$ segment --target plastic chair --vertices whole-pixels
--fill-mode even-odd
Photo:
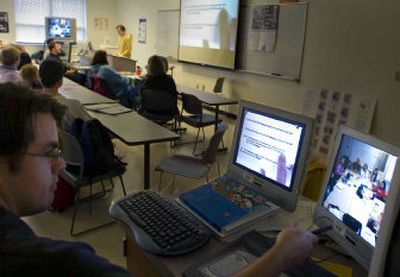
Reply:
[[[205,136],[204,127],[211,126],[215,125],[216,121],[214,115],[208,114],[204,114],[202,104],[200,100],[195,96],[190,94],[186,94],[182,93],[182,109],[181,113],[180,120],[193,127],[198,129],[196,137],[195,144],[193,150],[193,155],[195,155],[197,146],[199,139],[200,130],[202,130],[203,136],[203,141],[205,140]],[[221,123],[223,121],[219,119],[217,123]],[[188,115],[184,114],[185,111]]]
[[[302,194],[307,197],[314,201],[318,201],[321,191],[321,189],[327,169],[325,165],[320,163],[311,163],[309,166],[302,191]]]
[[[173,192],[173,187],[175,184],[175,176],[178,175],[186,177],[195,179],[199,179],[205,177],[207,182],[209,182],[208,177],[208,173],[211,168],[216,161],[216,156],[218,152],[218,147],[222,139],[227,127],[224,123],[221,123],[218,128],[217,132],[213,135],[207,148],[202,154],[201,157],[190,156],[184,155],[174,155],[163,160],[161,162],[156,168],[155,171],[160,171],[159,186],[160,191],[163,173],[165,172],[173,174],[173,178],[167,185],[164,190],[164,193],[170,185]],[[220,169],[218,161],[217,166],[218,173],[220,176]]]
[[[141,115],[159,124],[165,124],[171,121],[176,119],[179,114],[177,106],[177,99],[171,95],[168,91],[151,89],[146,89],[141,92],[141,108],[139,112]],[[176,127],[176,121],[174,121],[174,127]]]
[[[84,157],[80,142],[73,136],[64,132],[60,132],[61,143],[63,150],[63,157],[67,165],[66,169],[60,173],[60,176],[68,183],[74,187],[78,188],[74,205],[74,210],[71,224],[70,233],[72,236],[76,236],[113,224],[114,221],[103,224],[78,232],[74,231],[76,217],[79,205],[83,201],[89,200],[89,213],[91,214],[92,210],[91,201],[104,196],[106,192],[111,191],[114,187],[114,181],[111,179],[118,176],[120,180],[121,186],[125,196],[126,192],[123,180],[122,175],[126,170],[126,167],[118,161],[116,161],[115,166],[107,173],[95,176],[85,176]],[[86,198],[80,199],[80,188],[84,187],[89,186],[90,190],[90,195]],[[102,192],[92,195],[92,185],[101,181],[102,188]],[[105,180],[110,180],[112,185],[111,189],[106,190],[103,181]]]
[[[221,77],[217,79],[213,90],[214,93],[222,93],[223,86],[225,78],[226,77]]]

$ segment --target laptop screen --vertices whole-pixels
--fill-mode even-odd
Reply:
[[[390,154],[363,141],[357,139],[347,134],[343,134],[336,155],[330,174],[329,183],[327,184],[322,205],[326,209],[362,238],[370,244],[375,247],[378,232],[384,212],[397,158]]]
[[[243,111],[241,121],[239,124],[238,138],[233,159],[233,163],[241,168],[254,174],[286,190],[291,191],[295,177],[300,153],[305,131],[305,124],[286,118],[266,113],[250,108],[245,107]]]

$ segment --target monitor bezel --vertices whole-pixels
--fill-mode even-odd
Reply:
[[[50,39],[54,39],[56,41],[75,42],[77,37],[77,27],[76,20],[75,18],[71,18],[61,17],[52,16],[50,17],[45,17],[45,36],[46,40],[52,38]],[[50,36],[49,33],[49,20],[51,20],[52,19],[60,19],[71,20],[71,36],[70,38],[54,37]]]
[[[234,178],[251,185],[254,188],[264,193],[269,201],[290,212],[294,211],[296,207],[298,195],[300,191],[308,160],[309,148],[311,141],[311,137],[313,126],[313,119],[306,116],[297,114],[271,107],[243,100],[241,100],[239,104],[239,111],[237,117],[232,148],[230,155],[228,167],[228,175]],[[275,181],[271,181],[266,178],[262,178],[261,175],[236,164],[235,161],[239,139],[239,135],[240,129],[243,123],[243,112],[249,108],[257,113],[268,115],[275,118],[282,118],[291,123],[295,122],[304,125],[304,129],[302,138],[300,142],[300,150],[297,159],[297,166],[293,173],[295,173],[291,190],[286,189],[281,185],[277,185]]]
[[[323,186],[322,186],[319,200],[316,206],[313,218],[313,222],[320,227],[325,226],[328,222],[334,227],[327,234],[335,241],[359,263],[366,269],[368,269],[375,247],[373,246],[363,238],[355,233],[333,214],[326,209],[323,205],[324,200],[331,173],[334,168],[340,146],[344,135],[346,135],[386,152],[396,157],[400,157],[400,148],[391,144],[376,138],[370,135],[341,124],[337,133],[331,159],[325,175]],[[393,197],[398,194],[398,189],[395,185],[391,185],[389,191],[383,218],[385,218],[392,208],[393,204]],[[400,180],[399,171],[400,167],[400,163],[396,162],[392,179],[390,184],[394,184]],[[377,243],[378,243],[381,236],[381,232],[379,232]],[[380,226],[383,226],[385,221],[383,219]]]

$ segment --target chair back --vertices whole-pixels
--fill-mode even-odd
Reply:
[[[225,78],[226,77],[221,77],[217,79],[214,87],[213,92],[218,93],[222,93],[223,86]]]
[[[84,171],[84,157],[81,146],[78,140],[73,136],[63,131],[60,132],[60,137],[63,155],[63,159],[64,159],[67,165],[69,165],[79,167],[79,177],[83,177]]]
[[[92,88],[91,89],[95,92],[100,94],[108,98],[112,99],[116,99],[116,98],[112,92],[111,89],[108,84],[104,80],[97,76],[92,76],[91,79],[91,84]]]
[[[200,100],[195,96],[190,94],[186,94],[182,93],[182,112],[184,111],[190,114],[196,115],[200,115],[200,117],[203,113],[202,108],[202,104]]]
[[[177,107],[177,99],[172,96],[168,91],[151,89],[144,89],[141,93],[141,100],[142,110],[146,112],[167,115],[176,115]]]
[[[218,153],[218,148],[224,134],[227,128],[226,124],[222,122],[218,126],[217,132],[212,136],[209,144],[202,157],[202,163],[205,164],[210,164],[215,162],[217,153]]]

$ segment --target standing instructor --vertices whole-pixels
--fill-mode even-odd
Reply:
[[[117,31],[119,36],[118,49],[117,53],[115,54],[118,56],[126,57],[127,58],[131,58],[132,42],[132,37],[131,35],[126,33],[126,29],[124,25],[117,25],[116,28]]]

